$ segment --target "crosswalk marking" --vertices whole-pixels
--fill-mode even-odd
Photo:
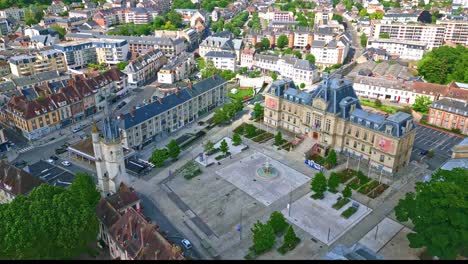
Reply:
[[[18,153],[24,153],[30,150],[34,149],[34,146],[30,146],[19,150]]]

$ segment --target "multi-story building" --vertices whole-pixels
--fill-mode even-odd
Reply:
[[[289,11],[269,11],[265,12],[259,12],[259,18],[261,18],[270,21],[274,21],[285,22],[294,21],[294,13]]]
[[[333,12],[327,12],[321,11],[316,13],[314,17],[314,25],[319,25],[317,26],[323,25],[327,25],[329,21],[331,21],[333,17]]]
[[[112,8],[110,9],[104,9],[100,10],[94,14],[93,19],[93,21],[97,23],[100,27],[106,28],[119,23],[125,21],[124,10],[123,8]]]
[[[97,57],[96,48],[93,41],[89,40],[79,40],[77,41],[65,42],[59,43],[54,45],[54,49],[62,51],[65,55],[68,67],[72,69],[77,69],[86,67],[90,63],[97,63]]]
[[[241,39],[236,39],[221,37],[216,37],[210,36],[201,42],[199,46],[199,52],[200,56],[204,58],[207,53],[211,51],[224,51],[234,53],[236,56],[236,61],[240,61],[240,54],[243,47],[243,43]]]
[[[161,68],[161,67],[167,63],[167,59],[164,55],[160,50],[150,50],[150,51],[134,60],[130,61],[123,71],[128,77],[128,83],[130,88],[136,88],[143,85],[150,80],[157,77],[157,73]]]
[[[3,9],[5,10],[0,10],[0,18],[13,18],[19,21],[20,20],[24,20],[25,14],[25,10],[20,8],[12,7],[13,8]]]
[[[96,48],[97,60],[100,63],[104,63],[114,65],[120,62],[128,60],[129,52],[129,45],[127,40],[109,39],[101,39],[93,42],[93,46]]]
[[[236,71],[236,55],[233,53],[226,51],[211,51],[207,53],[206,52],[205,57],[207,61],[212,61],[214,66],[218,69]]]
[[[316,64],[320,66],[325,67],[331,66],[337,64],[342,64],[347,56],[349,49],[348,43],[341,40],[333,40],[327,43],[327,42],[320,40],[313,40],[311,47],[310,52],[315,58]]]
[[[384,49],[389,55],[396,56],[401,59],[410,60],[418,60],[422,59],[423,55],[424,55],[428,45],[424,42],[416,41],[402,41],[394,39],[385,39],[379,38],[381,39],[369,39],[367,43],[367,47],[369,48]]]
[[[459,130],[462,134],[468,135],[468,105],[467,101],[462,102],[462,101],[453,100],[448,98],[444,98],[437,101],[433,102],[430,107],[429,114],[427,119],[428,123],[437,126],[447,129],[452,130]]]
[[[306,85],[310,85],[319,80],[319,74],[316,66],[311,63],[307,60],[299,59],[292,55],[284,55],[282,58],[276,55],[254,54],[254,62],[253,66],[261,69],[270,71],[277,72],[284,77],[289,78],[298,83],[303,83]]]
[[[371,38],[378,39],[381,34],[389,34],[390,39],[394,39],[402,41],[416,41],[423,42],[427,44],[427,49],[431,50],[440,46],[443,45],[445,33],[445,26],[441,25],[414,23],[402,24],[404,23],[393,23],[390,21],[385,21],[371,20]]]
[[[361,106],[350,81],[341,79],[331,79],[325,78],[324,82],[315,90],[311,92],[306,92],[298,90],[292,81],[285,79],[273,82],[265,94],[264,122],[274,127],[280,127],[298,134],[304,134],[315,143],[310,148],[320,155],[325,156],[331,148],[340,153],[346,153],[366,160],[370,166],[389,174],[394,174],[409,163],[415,135],[415,128],[411,114],[400,112],[387,117],[362,110]]]
[[[1,19],[0,22],[0,35],[6,35],[11,32],[9,31],[11,30],[8,22],[6,19]]]
[[[247,48],[242,51],[241,56],[240,66],[243,67],[252,68],[252,67],[254,64],[254,56],[256,52],[256,50],[254,49],[247,49]]]
[[[24,96],[14,97],[8,102],[6,109],[9,123],[22,131],[23,136],[29,140],[34,140],[42,137],[52,131],[57,130],[61,128],[59,113],[57,110],[58,108],[50,98],[38,98],[32,101],[28,101]]]
[[[357,76],[354,80],[353,87],[358,97],[394,101],[401,103],[413,105],[418,96],[425,96],[429,97],[431,101],[436,101],[442,98],[449,98],[460,101],[464,101],[468,100],[468,89],[465,89],[457,87],[455,82],[448,85],[444,85],[420,82],[408,82],[398,79],[390,79],[387,77],[379,77]]]
[[[387,21],[402,23],[405,23],[412,22],[416,23],[420,14],[418,13],[385,13],[382,19],[382,20]]]
[[[124,10],[125,23],[143,24],[147,24],[153,20],[153,15],[144,8],[131,8],[129,9]]]
[[[0,204],[9,203],[14,200],[17,196],[22,195],[26,195],[30,193],[33,189],[45,183],[42,179],[33,176],[25,171],[14,166],[8,163],[8,161],[2,159],[0,162]]]
[[[193,70],[195,63],[193,53],[186,53],[180,55],[174,60],[170,61],[159,70],[158,75],[158,82],[163,83],[171,84],[178,81],[188,78]]]
[[[132,110],[121,118],[123,121],[123,129],[124,147],[138,149],[144,144],[158,139],[165,136],[169,133],[173,132],[196,120],[201,115],[225,103],[227,99],[227,82],[218,75],[215,75],[192,85],[190,82],[188,87],[162,98],[138,109]]]
[[[0,78],[3,77],[7,76],[7,75],[11,74],[11,72],[10,67],[8,62],[4,61],[0,61]]]
[[[448,43],[452,43],[454,44],[468,46],[468,21],[450,20],[437,20],[435,24],[446,27],[445,28],[444,41]]]
[[[254,46],[258,43],[264,38],[268,39],[270,42],[270,47],[276,44],[279,36],[284,35],[288,37],[288,48],[304,48],[308,45],[311,45],[314,38],[313,32],[306,28],[301,27],[297,27],[294,31],[288,30],[265,30],[258,32],[251,31],[247,33],[244,39],[247,44]]]
[[[75,17],[83,18],[88,19],[92,17],[94,15],[95,11],[87,9],[83,9],[85,10],[70,10],[69,13],[68,17],[70,18]]]
[[[10,57],[9,61],[12,74],[16,76],[22,76],[33,75],[39,73],[55,70],[61,72],[65,72],[68,70],[64,52],[56,50],[45,50],[37,53],[33,55],[23,55]]]
[[[155,36],[161,38],[167,38],[167,37],[175,40],[180,39],[185,39],[191,51],[197,48],[201,40],[203,33],[204,32],[199,32],[195,29],[191,28],[186,28],[188,29],[174,30],[155,30]]]

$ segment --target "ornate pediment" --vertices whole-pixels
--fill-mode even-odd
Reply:
[[[313,99],[313,101],[312,106],[317,109],[324,111],[326,110],[327,106],[327,102],[321,98],[317,98]]]

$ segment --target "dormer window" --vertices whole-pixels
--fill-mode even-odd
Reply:
[[[392,127],[388,125],[387,124],[385,131],[386,134],[391,134]]]

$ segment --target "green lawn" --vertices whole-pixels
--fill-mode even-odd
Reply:
[[[237,92],[236,94],[232,94],[230,91],[228,94],[228,96],[233,99],[239,99],[244,100],[245,96],[253,96],[254,90],[253,92],[253,88],[249,87],[251,88],[240,90],[242,89],[237,88]]]
[[[361,104],[361,105],[371,107],[385,112],[389,114],[393,114],[399,111],[401,111],[399,108],[390,106],[383,105],[379,106],[376,106],[374,100],[359,99],[361,100],[359,100]]]

